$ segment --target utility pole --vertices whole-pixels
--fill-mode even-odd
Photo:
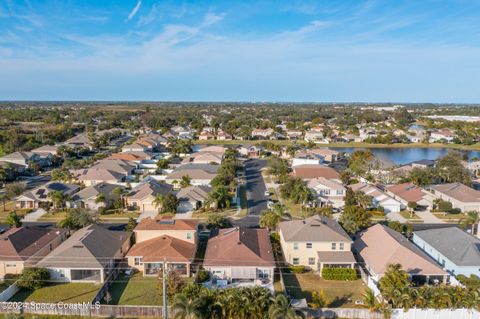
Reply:
[[[167,303],[166,284],[166,278],[167,274],[166,269],[166,257],[164,257],[164,260],[162,268],[163,276],[162,275],[163,285],[163,303],[164,307],[163,312],[163,318],[166,319],[168,318],[167,307]]]

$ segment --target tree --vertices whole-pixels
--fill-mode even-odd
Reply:
[[[470,172],[464,167],[461,156],[457,153],[450,152],[446,155],[438,160],[436,166],[435,171],[438,176],[445,182],[450,183],[462,183],[466,185],[471,185],[472,183]]]
[[[6,170],[2,167],[0,167],[0,186],[2,186],[3,187],[7,179],[7,174]]]
[[[167,195],[163,197],[162,207],[161,208],[160,213],[176,213],[179,202],[178,198],[173,194],[172,193],[168,193]]]
[[[183,294],[177,294],[175,297],[174,302],[172,306],[172,309],[175,315],[174,316],[175,319],[192,319],[203,318],[198,299],[193,297],[188,298]]]
[[[98,194],[97,195],[95,201],[95,203],[105,203],[106,199],[104,195],[100,193]]]
[[[284,181],[287,177],[289,172],[289,168],[288,163],[287,161],[278,157],[271,157],[268,163],[268,174],[274,176],[274,178],[281,182]]]
[[[207,217],[206,223],[206,227],[209,229],[218,228],[228,228],[232,227],[232,225],[231,221],[227,218],[218,213],[209,213]]]
[[[387,266],[387,270],[384,275],[379,282],[379,287],[381,291],[383,298],[388,302],[396,303],[398,296],[401,296],[410,286],[408,279],[408,273],[402,269],[400,264],[391,264]]]
[[[47,197],[52,201],[54,208],[63,208],[65,204],[65,202],[69,200],[70,197],[66,194],[61,191],[52,191],[48,193]]]
[[[417,207],[417,203],[412,201],[409,201],[407,205],[410,211],[410,216],[412,219],[415,210]]]
[[[172,269],[168,269],[166,272],[166,289],[167,297],[172,298],[178,293],[185,287],[185,282],[183,278],[179,274],[176,270]],[[158,291],[160,295],[163,295],[163,271],[159,271],[158,276]]]
[[[466,227],[466,226],[471,224],[471,234],[473,235],[475,234],[475,230],[477,227],[477,237],[480,237],[480,216],[479,212],[475,211],[470,211],[465,214],[466,218],[462,220],[462,226]]]
[[[61,228],[65,228],[75,230],[85,227],[96,222],[93,213],[85,209],[77,208],[73,209],[69,209],[64,219],[59,222],[58,225]]]
[[[339,221],[344,229],[351,235],[353,235],[359,231],[368,227],[371,223],[369,214],[366,210],[360,207],[351,205],[352,206],[346,206],[341,216]]]
[[[213,187],[212,191],[209,194],[209,200],[214,206],[214,210],[223,209],[230,207],[230,201],[231,197],[228,188],[222,185],[216,185],[218,186]]]
[[[169,164],[169,160],[164,158],[160,159],[159,159],[156,164],[157,164],[157,168],[160,169],[167,169]]]
[[[7,223],[10,227],[14,227],[18,228],[22,226],[21,218],[15,213],[17,212],[10,212],[7,217],[6,220],[6,225]]]
[[[8,199],[11,199],[22,194],[25,190],[25,185],[21,183],[10,183],[5,186],[5,194],[6,194]]]
[[[260,216],[259,225],[264,228],[268,228],[270,230],[276,229],[281,219],[281,217],[273,211],[271,210],[265,210],[260,213]]]
[[[270,319],[294,319],[298,318],[298,316],[294,309],[290,307],[290,303],[283,293],[278,295],[272,298],[272,303],[268,311],[268,315]]]
[[[373,169],[377,169],[379,166],[379,164],[372,152],[369,150],[356,150],[350,154],[348,161],[348,169],[354,174],[358,176],[366,177]]]
[[[130,217],[127,224],[125,229],[127,230],[125,231],[131,231],[129,232],[133,231],[136,226],[136,222],[134,218]]]
[[[181,188],[185,188],[189,186],[191,186],[191,178],[187,175],[183,175],[185,176],[182,176],[180,181],[179,183]]]
[[[374,293],[372,289],[367,287],[364,293],[363,294],[363,299],[364,303],[372,313],[374,311],[377,309],[378,305],[377,300]]]
[[[27,267],[22,270],[22,274],[17,282],[18,287],[30,290],[35,290],[41,288],[47,284],[47,282],[50,278],[50,274],[48,270],[44,268],[34,267]]]
[[[328,303],[326,299],[325,294],[323,290],[318,290],[320,291],[314,291],[313,290],[311,299],[312,299],[311,303],[309,303],[309,306],[313,308],[321,308],[325,307]]]
[[[408,179],[413,183],[418,186],[425,186],[433,183],[434,179],[434,174],[433,169],[429,168],[425,168],[415,167],[410,171]]]

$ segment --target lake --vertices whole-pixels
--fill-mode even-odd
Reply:
[[[414,148],[416,147],[408,148],[364,148],[342,147],[328,147],[328,149],[337,150],[335,151],[350,153],[355,150],[364,149],[368,149],[380,160],[387,164],[395,164],[397,165],[404,164],[423,159],[435,160],[451,152],[457,152],[461,154],[467,154],[468,158],[471,159],[475,157],[480,158],[480,151],[462,150],[457,150],[445,148]]]

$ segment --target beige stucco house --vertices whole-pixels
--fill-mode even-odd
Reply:
[[[194,260],[197,244],[198,221],[192,219],[144,218],[137,226],[134,230],[136,242],[127,254],[128,265],[133,268],[143,273],[144,276],[156,276],[162,270],[165,262],[166,267],[175,269],[181,275],[186,276],[190,276],[191,268],[191,264]]]
[[[281,222],[279,228],[280,242],[285,260],[292,265],[302,265],[311,268],[320,272],[324,267],[347,268],[353,268],[355,264],[355,259],[351,250],[352,240],[339,224],[335,220],[325,217],[316,215],[304,220],[297,220]]]

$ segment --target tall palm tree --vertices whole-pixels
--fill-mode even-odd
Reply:
[[[377,309],[378,303],[377,305],[377,300],[373,291],[371,288],[367,288],[363,294],[363,297],[364,303],[372,313],[374,311]]]
[[[219,185],[219,186],[213,188],[213,189],[209,194],[209,199],[214,205],[214,209],[216,210],[220,208],[228,208],[230,205],[230,194],[226,186]]]
[[[176,294],[174,304],[173,303],[172,308],[174,315],[174,319],[198,319],[202,317],[198,304],[197,300],[192,298],[188,298],[182,294]]]
[[[475,233],[475,229],[477,228],[476,232],[478,237],[480,237],[480,216],[479,212],[475,211],[471,211],[466,213],[466,218],[462,221],[462,225],[465,226],[471,224],[471,234],[474,235]]]
[[[269,319],[295,319],[299,317],[293,308],[290,307],[290,301],[282,294],[280,294],[272,298],[272,303],[268,311]]]
[[[156,194],[154,199],[152,203],[154,203],[153,204],[157,210],[163,206],[165,200],[165,196],[160,193],[159,193],[157,194]]]

